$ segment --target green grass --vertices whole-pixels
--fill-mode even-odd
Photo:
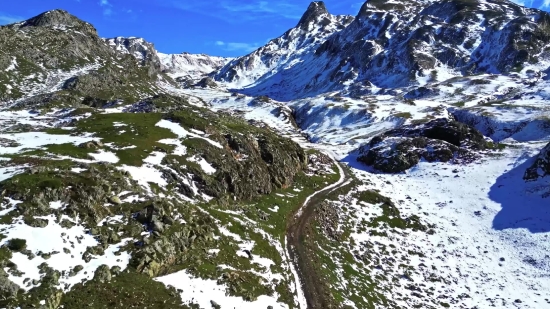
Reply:
[[[103,143],[112,143],[117,147],[121,148],[131,146],[135,146],[137,148],[113,151],[120,160],[120,164],[124,164],[136,166],[141,166],[144,159],[148,157],[153,150],[158,149],[168,149],[174,147],[157,142],[160,140],[168,138],[174,138],[178,137],[169,130],[155,126],[162,118],[162,114],[139,114],[121,113],[123,114],[95,114],[88,118],[78,122],[76,132],[81,134],[86,133],[93,133],[95,137],[101,138]],[[125,126],[117,127],[113,125],[115,122],[125,124]]]
[[[95,280],[84,285],[80,284],[74,287],[71,291],[64,295],[61,301],[61,305],[65,308],[88,308],[92,309],[115,308],[125,309],[128,308],[156,308],[161,309],[184,308],[192,308],[182,304],[181,299],[177,291],[172,289],[167,289],[165,285],[152,279],[145,275],[132,272],[125,272],[113,278],[112,282],[104,283],[100,283]]]

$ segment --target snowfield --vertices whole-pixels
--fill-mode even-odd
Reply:
[[[499,308],[543,308],[550,305],[547,298],[550,293],[550,261],[549,257],[550,211],[547,199],[541,197],[541,193],[548,193],[550,183],[547,179],[534,183],[525,184],[523,177],[526,168],[543,143],[538,143],[525,148],[506,150],[496,157],[486,158],[472,165],[458,166],[439,163],[422,163],[406,174],[388,175],[369,172],[350,157],[348,162],[357,176],[367,184],[363,189],[378,189],[382,195],[389,196],[398,203],[399,209],[405,215],[417,215],[423,220],[436,225],[436,234],[412,233],[406,238],[387,239],[360,233],[351,234],[356,243],[371,242],[394,243],[401,250],[413,250],[423,252],[426,257],[413,259],[409,263],[420,273],[411,282],[435,288],[433,298],[444,296],[454,300],[454,306],[487,308],[495,306]],[[443,286],[426,281],[422,270],[436,267],[437,273],[447,283]],[[371,210],[360,207],[354,209],[358,218],[367,217]],[[395,288],[394,295],[408,291]],[[467,294],[469,298],[460,300],[460,294]]]

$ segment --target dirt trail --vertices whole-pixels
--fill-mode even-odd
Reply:
[[[329,155],[337,166],[339,170],[340,176],[339,181],[322,189],[309,196],[296,214],[290,219],[287,230],[287,249],[289,257],[294,266],[299,278],[296,283],[296,287],[300,306],[300,309],[325,309],[330,307],[331,299],[330,292],[326,290],[326,285],[321,283],[321,278],[317,272],[317,268],[313,264],[311,257],[312,251],[307,247],[306,238],[311,234],[311,219],[315,213],[315,209],[326,197],[332,191],[346,185],[346,181],[349,177],[346,172],[341,166],[333,157]]]

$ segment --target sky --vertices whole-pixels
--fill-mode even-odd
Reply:
[[[94,25],[101,37],[129,36],[142,37],[155,44],[156,49],[164,53],[176,53],[187,52],[232,57],[245,55],[295,26],[309,5],[310,0],[18,0],[0,0],[5,4],[0,6],[0,25],[21,21],[53,9],[63,9]],[[363,2],[359,0],[324,0],[328,10],[333,14],[345,14],[356,15]],[[550,0],[516,0],[515,2],[528,6],[540,8],[550,8]]]

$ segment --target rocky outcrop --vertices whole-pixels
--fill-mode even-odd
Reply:
[[[110,46],[118,53],[133,55],[140,62],[141,66],[147,67],[149,76],[154,76],[160,73],[163,69],[159,56],[153,44],[141,38],[131,37],[127,38],[123,37],[117,37],[110,39],[105,39],[105,42]]]
[[[216,198],[226,198],[231,197],[232,200],[242,200],[251,198],[261,194],[268,194],[277,188],[284,188],[290,186],[296,174],[304,170],[307,166],[307,157],[304,151],[299,145],[288,139],[282,138],[268,129],[258,129],[231,117],[223,117],[219,118],[217,127],[209,125],[202,126],[198,121],[192,120],[182,113],[174,113],[166,116],[170,121],[189,124],[194,123],[192,127],[208,133],[210,138],[220,143],[224,148],[219,148],[206,142],[187,145],[191,154],[195,153],[203,158],[217,170],[214,174],[208,175],[200,167],[188,166],[184,171],[178,162],[169,162],[170,166],[177,174],[170,173],[169,182],[176,184],[180,183],[178,174],[182,174],[191,173],[201,192]],[[243,134],[241,129],[244,125],[248,127],[248,133]],[[190,190],[182,187],[182,193],[191,194]],[[214,115],[209,112],[204,111],[205,115]]]
[[[422,159],[431,162],[455,162],[468,163],[479,157],[478,152],[493,147],[491,143],[486,141],[484,136],[474,128],[453,120],[439,119],[417,127],[413,125],[390,131],[373,138],[369,144],[361,147],[357,160],[380,171],[388,173],[397,173],[405,171],[417,165]]]
[[[523,178],[527,181],[533,181],[546,176],[550,175],[550,143],[545,147],[544,147],[535,159],[535,161],[531,167],[527,169]]]

